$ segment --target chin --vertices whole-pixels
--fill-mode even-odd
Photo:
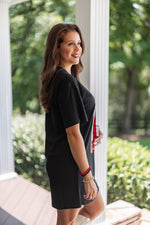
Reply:
[[[77,61],[72,64],[75,65],[79,64],[79,61]]]

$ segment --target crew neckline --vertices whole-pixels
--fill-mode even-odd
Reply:
[[[72,76],[72,74],[71,74],[66,70],[62,67],[61,66],[57,66],[58,69],[62,69],[63,70],[68,74]]]

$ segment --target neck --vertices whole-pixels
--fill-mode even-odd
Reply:
[[[71,73],[71,66],[67,66],[63,65],[60,64],[59,66],[66,70],[70,75]]]

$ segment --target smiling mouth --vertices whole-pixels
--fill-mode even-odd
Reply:
[[[76,54],[71,55],[75,58],[79,58],[81,56],[77,54]]]

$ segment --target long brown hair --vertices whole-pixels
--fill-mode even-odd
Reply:
[[[53,26],[48,35],[45,49],[45,53],[43,59],[43,63],[41,73],[41,83],[40,98],[41,104],[46,112],[50,111],[49,110],[51,97],[52,95],[52,91],[54,84],[54,79],[55,71],[57,66],[60,61],[60,57],[58,51],[58,49],[63,41],[63,38],[66,33],[70,31],[77,31],[79,35],[81,40],[82,53],[83,55],[85,47],[81,32],[79,28],[76,24],[65,24],[61,23],[54,26]],[[83,66],[81,60],[82,59],[80,59],[78,64],[71,67],[71,74],[78,79],[78,77],[79,73],[83,70]]]

